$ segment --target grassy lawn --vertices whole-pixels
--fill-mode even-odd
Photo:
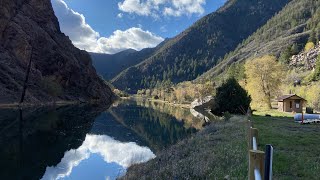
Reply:
[[[157,155],[157,157],[149,162],[133,166],[128,169],[128,173],[121,179],[223,179],[227,175],[232,179],[247,179],[248,157],[246,137],[247,137],[246,127],[246,123],[243,116],[233,116],[230,121],[224,122],[215,122],[210,125],[190,138],[182,141]],[[265,144],[271,144],[274,146],[273,179],[295,180],[298,179],[319,179],[320,165],[320,124],[301,125],[294,122],[292,114],[272,111],[255,112],[251,119],[256,127],[259,131],[259,136],[258,141],[260,150],[265,150]],[[271,115],[273,117],[266,117],[265,114]]]
[[[294,122],[292,114],[276,112],[277,111],[270,111],[268,112],[255,112],[252,118],[255,128],[258,128],[259,132],[259,149],[264,150],[266,144],[272,144],[274,147],[274,152],[273,171],[274,179],[286,179],[290,180],[295,179],[319,179],[320,165],[320,124],[301,125]],[[265,117],[265,114],[269,114],[273,117]]]
[[[281,112],[277,110],[273,109],[271,110],[261,110],[253,112],[254,115],[261,116],[265,116],[267,114],[272,115],[274,117],[288,117],[292,118],[294,115],[294,114],[286,112]]]

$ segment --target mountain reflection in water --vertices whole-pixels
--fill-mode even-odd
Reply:
[[[16,110],[0,109],[0,179],[95,179],[115,179],[125,172],[130,165],[147,161],[152,158],[163,149],[190,135],[195,132],[201,127],[201,120],[194,119],[188,110],[171,109],[174,107],[165,107],[164,105],[148,106],[132,101],[122,101],[118,104],[111,107],[96,107],[87,105],[83,106],[74,106],[28,109],[22,111]]]

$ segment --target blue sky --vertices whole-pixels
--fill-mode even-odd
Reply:
[[[175,36],[187,28],[200,18],[214,11],[218,8],[223,5],[226,0],[89,0],[51,0],[56,14],[59,20],[62,31],[69,36],[75,45],[81,49],[89,51],[113,54],[129,48],[140,50],[143,48],[153,47],[160,43],[165,38]]]

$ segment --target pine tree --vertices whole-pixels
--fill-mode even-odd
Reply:
[[[217,92],[215,97],[214,104],[211,111],[215,114],[217,115],[221,115],[227,112],[234,114],[245,114],[250,106],[251,101],[251,97],[248,94],[246,90],[241,87],[235,78],[230,78],[224,83],[219,87],[217,88]]]

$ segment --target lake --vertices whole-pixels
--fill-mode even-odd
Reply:
[[[200,118],[195,118],[189,110],[170,106],[163,103],[144,101],[125,100],[114,103],[109,107],[91,106],[87,105],[56,107],[18,109],[0,109],[0,179],[85,179],[114,179],[126,173],[126,169],[133,164],[145,162],[153,158],[165,148],[187,137],[201,129],[205,122]]]

